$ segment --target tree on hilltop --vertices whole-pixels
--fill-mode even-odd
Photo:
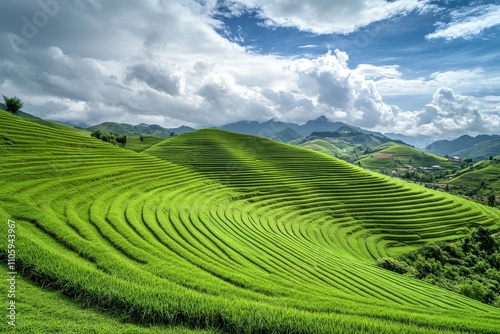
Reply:
[[[107,133],[103,132],[101,129],[97,129],[92,132],[91,131],[91,136],[102,141],[113,144],[113,145],[118,144],[122,146],[123,147],[125,147],[127,140],[127,136],[125,135],[121,135],[121,136],[117,134]]]
[[[123,146],[125,146],[126,145],[127,137],[126,135],[121,135],[123,136],[117,136],[116,138],[116,142]]]
[[[11,98],[7,97],[8,96],[3,95],[6,107],[6,110],[16,115],[19,110],[23,107],[23,104],[19,97],[15,96]]]
[[[98,129],[94,131],[91,134],[91,136],[96,138],[100,140],[102,139],[105,134],[104,133],[101,129]]]

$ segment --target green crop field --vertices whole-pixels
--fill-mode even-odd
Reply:
[[[71,326],[82,307],[82,332],[100,332],[90,325],[95,318],[125,332],[186,332],[203,330],[233,333],[500,333],[500,310],[448,291],[377,267],[374,261],[380,257],[405,253],[429,241],[455,239],[468,233],[471,227],[482,225],[495,231],[500,230],[500,214],[497,210],[453,196],[370,172],[324,154],[256,137],[209,129],[181,135],[157,143],[139,153],[108,144],[78,132],[41,125],[0,111],[0,252],[5,263],[7,256],[7,221],[15,221],[16,270],[19,274],[17,332],[50,332],[42,318],[61,304]],[[61,323],[55,315],[46,319],[62,332]],[[0,325],[0,333],[10,329],[4,320]]]
[[[500,157],[498,157],[494,160],[487,160],[481,161],[459,172],[449,183],[453,185],[463,185],[467,186],[476,187],[480,186],[481,182],[485,182],[490,188],[497,192],[500,192]]]
[[[319,152],[327,154],[332,156],[343,157],[348,157],[349,153],[347,153],[347,149],[352,150],[352,147],[346,144],[338,143],[335,145],[325,140],[319,139],[315,139],[299,145],[301,147]],[[342,150],[346,148],[346,151]]]
[[[132,150],[136,152],[141,152],[154,145],[166,139],[154,136],[142,136],[142,141],[140,140],[141,136],[127,136],[127,141],[126,148],[130,150]]]
[[[392,142],[389,142],[372,149],[372,153],[368,154],[359,160],[363,167],[372,170],[378,170],[381,168],[400,168],[409,165],[416,167],[430,167],[436,165],[438,165],[444,168],[450,168],[450,169],[459,167],[459,163],[447,161],[448,159],[404,145]]]
[[[216,331],[202,330],[195,330],[183,327],[177,327],[143,326],[128,322],[124,316],[118,313],[111,315],[89,308],[82,307],[60,292],[49,289],[42,289],[32,282],[18,275],[16,283],[18,294],[16,299],[18,320],[16,326],[7,332],[11,333],[59,333],[70,334],[74,333],[125,334],[149,334],[153,333],[172,334],[206,334],[217,333]],[[9,277],[6,269],[2,267],[0,274],[4,277]],[[0,327],[2,330],[6,327]],[[4,322],[1,326],[5,326]]]

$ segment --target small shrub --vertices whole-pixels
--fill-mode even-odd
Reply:
[[[471,283],[469,283],[461,284],[458,289],[458,292],[470,298],[475,299],[479,301],[484,302],[484,298],[487,292],[485,287],[479,282],[475,280]]]
[[[391,257],[385,257],[378,260],[377,259],[376,265],[379,267],[396,272],[396,273],[403,274],[415,275],[416,274],[416,270],[415,269],[404,262]]]

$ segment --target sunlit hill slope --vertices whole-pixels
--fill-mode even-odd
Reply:
[[[499,333],[500,310],[410,278],[375,267],[375,259],[408,251],[425,242],[460,237],[479,224],[494,230],[500,229],[500,213],[496,210],[449,195],[375,174],[323,154],[257,137],[216,130],[201,130],[162,141],[139,153],[107,144],[79,132],[36,124],[0,111],[0,221],[16,220],[18,272],[39,284],[54,288],[73,298],[77,303],[124,315],[133,323],[208,329],[233,333]],[[2,237],[0,251],[5,259],[6,240]],[[2,224],[2,235],[6,235],[6,224]]]

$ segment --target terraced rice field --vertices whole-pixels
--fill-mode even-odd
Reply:
[[[459,173],[461,174],[448,182],[448,183],[454,185],[476,187],[480,187],[482,181],[484,181],[487,186],[497,193],[500,193],[500,162],[496,161],[492,161],[486,160],[487,161],[482,161],[467,169]]]
[[[56,288],[84,305],[122,313],[136,323],[211,329],[232,333],[497,333],[500,328],[500,310],[441,289],[376,267],[375,259],[408,251],[427,241],[455,238],[466,233],[470,227],[480,224],[496,230],[500,229],[499,211],[452,196],[371,173],[326,155],[256,137],[214,130],[202,130],[163,141],[139,153],[121,149],[75,132],[43,126],[0,112],[0,221],[17,221],[16,255],[20,271],[41,285]],[[5,257],[6,241],[2,238],[0,251]],[[2,235],[6,235],[6,224],[2,224]]]
[[[393,142],[389,142],[374,148],[376,152],[366,155],[360,161],[363,167],[377,171],[381,168],[388,168],[393,169],[400,168],[406,165],[410,165],[414,167],[429,167],[437,165],[447,169],[451,169],[459,167],[459,163],[448,161],[448,159],[401,144]]]

